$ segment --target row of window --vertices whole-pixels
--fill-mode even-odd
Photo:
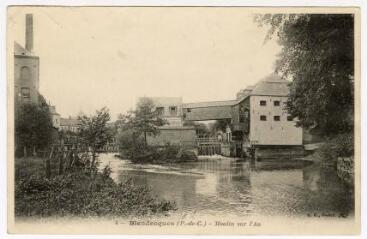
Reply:
[[[265,115],[260,115],[260,121],[267,121],[267,116]],[[279,115],[275,115],[274,117],[273,115],[273,120],[276,121],[280,121],[280,119],[281,119]],[[287,121],[291,121],[293,120],[291,116],[287,116]]]
[[[260,100],[260,106],[266,106],[267,105],[267,101],[265,100]],[[273,100],[273,105],[276,106],[280,106],[280,101],[276,100],[274,102]]]

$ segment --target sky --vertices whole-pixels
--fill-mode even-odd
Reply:
[[[139,96],[182,96],[185,103],[204,101],[229,100],[235,98],[236,92],[255,83],[273,72],[276,57],[281,48],[274,39],[263,43],[268,28],[258,26],[253,20],[255,13],[246,8],[196,7],[82,7],[14,7],[8,9],[8,45],[12,48],[14,40],[24,46],[25,32],[25,13],[32,13],[34,24],[34,54],[40,56],[40,91],[63,117],[76,116],[80,111],[89,114],[106,105],[110,110],[111,116],[114,120],[117,115],[133,108]]]

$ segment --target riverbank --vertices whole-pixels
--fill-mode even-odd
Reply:
[[[42,158],[32,157],[34,158],[15,158],[15,216],[19,217],[23,217],[78,216],[129,216],[164,215],[169,211],[175,209],[175,203],[168,201],[157,199],[147,187],[135,185],[128,179],[119,183],[114,182],[110,177],[111,169],[107,166],[101,171],[91,174],[86,170],[82,169],[76,170],[60,175],[57,174],[57,162],[51,162],[51,177],[47,178],[45,172],[45,166]]]

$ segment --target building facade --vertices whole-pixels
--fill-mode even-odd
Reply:
[[[157,111],[161,118],[167,121],[169,126],[181,127],[183,125],[182,114],[182,97],[150,97],[150,98],[153,102],[156,111]]]
[[[58,130],[60,129],[60,125],[61,121],[60,123],[61,118],[60,114],[56,112],[56,107],[54,106],[49,106],[49,110],[52,122],[53,127],[57,129]]]
[[[69,117],[70,118],[60,118],[60,130],[66,132],[70,132],[77,133],[79,130],[80,125],[80,121],[78,119]]]
[[[148,136],[147,141],[149,145],[159,146],[163,146],[169,144],[179,145],[186,148],[191,148],[195,147],[196,143],[196,137],[195,128],[191,126],[183,126],[183,113],[182,109],[183,105],[182,101],[182,97],[148,97],[152,100],[156,110],[162,119],[164,119],[167,123],[163,126],[159,127],[159,134],[156,136]]]

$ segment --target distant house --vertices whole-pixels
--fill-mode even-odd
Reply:
[[[196,138],[195,129],[193,126],[183,126],[182,103],[182,97],[148,97],[153,101],[156,111],[158,111],[162,119],[166,120],[167,124],[158,128],[160,132],[157,136],[149,136],[147,139],[149,145],[162,146],[168,144],[172,144],[179,145],[190,148],[195,146],[196,142]]]
[[[153,101],[156,111],[160,113],[159,114],[161,117],[167,121],[169,126],[181,126],[183,125],[182,116],[182,97],[151,97],[149,98]]]
[[[52,124],[54,128],[59,129],[60,127],[60,125],[61,121],[60,123],[61,118],[60,114],[56,112],[56,107],[54,106],[49,106],[49,111],[51,116]]]
[[[60,130],[66,132],[72,132],[77,133],[79,129],[80,125],[80,121],[78,119],[69,117],[70,118],[60,118]]]

